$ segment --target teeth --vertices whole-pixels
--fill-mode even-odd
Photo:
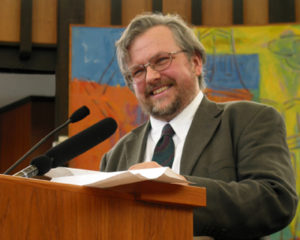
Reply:
[[[160,93],[168,89],[170,87],[165,86],[164,87],[157,89],[153,91],[153,95],[159,94]]]

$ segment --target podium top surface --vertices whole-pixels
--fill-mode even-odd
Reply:
[[[28,187],[39,189],[46,189],[61,192],[67,191],[68,192],[73,192],[79,194],[89,194],[106,197],[114,197],[154,203],[168,204],[183,205],[193,207],[202,207],[206,206],[206,188],[174,184],[165,183],[154,181],[146,181],[118,186],[110,188],[96,188],[84,186],[78,186],[69,184],[57,183],[39,179],[30,179],[5,175],[0,175],[0,185],[7,184],[15,184],[19,186],[22,185]]]

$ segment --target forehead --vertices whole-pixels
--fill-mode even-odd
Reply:
[[[170,52],[174,51],[178,49],[178,47],[173,36],[172,31],[168,27],[164,26],[156,26],[149,29],[145,32],[134,39],[130,46],[129,51],[129,56],[130,58],[129,63],[143,63],[153,56],[160,52]]]

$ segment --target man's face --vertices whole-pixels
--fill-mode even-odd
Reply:
[[[200,91],[197,77],[202,73],[202,62],[200,57],[194,55],[190,60],[184,52],[181,52],[174,55],[170,66],[162,71],[155,71],[149,65],[144,80],[137,83],[133,82],[133,88],[140,105],[145,112],[158,119],[169,121],[179,114],[194,98]],[[150,59],[152,59],[164,52],[168,53],[183,50],[178,47],[175,41],[172,33],[170,29],[164,26],[156,26],[149,29],[144,33],[134,39],[129,49],[130,61],[127,63],[129,68],[136,65],[148,63]]]

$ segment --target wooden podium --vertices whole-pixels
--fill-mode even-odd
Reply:
[[[192,239],[193,233],[193,208],[206,206],[206,189],[202,188],[148,181],[106,189],[102,189],[49,182],[44,180],[30,179],[4,175],[0,175],[0,233],[1,239],[56,240],[72,240],[76,239],[89,240],[103,239],[112,240],[118,239],[131,240],[141,240]]]

